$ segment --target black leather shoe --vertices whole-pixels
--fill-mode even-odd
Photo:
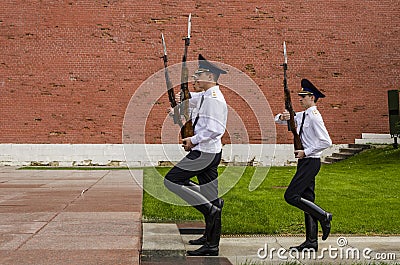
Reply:
[[[313,242],[311,242],[307,240],[306,241],[302,243],[302,244],[298,246],[291,247],[288,249],[296,249],[297,251],[301,251],[305,249],[314,249],[316,252],[318,249],[318,243],[317,241]]]
[[[187,251],[187,255],[190,256],[218,256],[219,254],[219,250],[218,246],[214,247],[211,247],[207,244],[204,245],[198,249],[193,251]]]
[[[325,220],[320,222],[323,234],[322,236],[322,240],[326,240],[328,237],[330,233],[331,228],[331,224],[330,223],[332,219],[332,214],[327,212],[326,214],[326,218]]]
[[[204,234],[203,236],[199,238],[194,240],[189,240],[189,242],[188,240],[189,244],[194,245],[203,245],[205,244],[207,240],[206,241],[206,237]]]

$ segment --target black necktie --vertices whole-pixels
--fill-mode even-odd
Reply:
[[[198,121],[199,117],[199,112],[204,100],[204,93],[201,97],[200,105],[198,111],[198,112],[193,124],[193,129],[194,129]]]

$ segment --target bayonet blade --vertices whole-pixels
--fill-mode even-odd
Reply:
[[[286,46],[286,42],[283,42],[283,56],[285,59],[285,64],[287,64],[287,57]]]
[[[283,45],[284,51],[284,63],[287,64],[287,53],[285,41],[284,41]]]
[[[161,35],[162,39],[162,43],[165,57],[167,55],[167,51],[165,42],[163,33]]]
[[[189,14],[188,23],[188,33],[187,38],[190,39],[191,31],[191,13]]]

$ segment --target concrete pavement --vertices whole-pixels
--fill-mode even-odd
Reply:
[[[208,258],[208,263],[174,263],[177,264],[232,264],[239,265],[244,264],[248,265],[265,264],[282,264],[288,262],[292,262],[300,264],[305,264],[328,263],[332,264],[377,263],[392,263],[400,264],[400,236],[352,236],[332,235],[325,241],[319,240],[319,250],[316,252],[289,252],[289,247],[297,245],[304,241],[304,236],[255,236],[233,237],[222,237],[220,243],[220,259]],[[176,257],[182,257],[184,252],[188,250],[193,250],[199,247],[187,244],[189,240],[200,236],[197,234],[180,234],[177,228],[173,228],[174,224],[143,224],[143,253],[147,255],[146,260],[152,260],[148,258],[153,254],[153,259],[157,261],[156,257],[160,257],[172,255]],[[164,264],[162,262],[153,264]],[[145,265],[154,263],[144,263]]]
[[[139,264],[139,255],[141,244],[141,223],[142,191],[127,170],[102,170],[90,171],[74,170],[70,171],[52,170],[17,170],[4,166],[0,171],[0,265],[25,265],[32,264],[39,265],[118,264]],[[142,171],[134,171],[137,177],[141,177]]]
[[[320,241],[320,249],[316,254],[288,253],[288,248],[303,241],[303,236],[223,237],[220,243],[220,258],[185,257],[185,251],[198,248],[187,244],[188,240],[200,236],[191,234],[181,234],[178,226],[174,224],[142,224],[142,190],[134,179],[142,179],[142,171],[114,170],[19,170],[9,167],[0,167],[0,265],[48,265],[134,264],[150,265],[155,264],[171,265],[196,264],[203,265],[256,264],[277,264],[292,261],[299,264],[320,263],[345,263],[383,262],[400,264],[400,236],[380,237],[371,236],[365,237],[332,235],[324,242]],[[142,261],[140,261],[140,251],[142,251]],[[197,231],[203,227],[197,225]]]

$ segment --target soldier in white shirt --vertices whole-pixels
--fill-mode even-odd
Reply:
[[[190,244],[197,245],[203,245],[198,250],[186,252],[190,256],[218,256],[219,252],[219,244],[221,232],[221,213],[224,201],[218,197],[218,174],[217,170],[221,159],[222,147],[221,139],[225,131],[227,119],[227,107],[226,102],[217,82],[220,74],[226,74],[226,72],[208,61],[201,55],[199,55],[199,68],[195,72],[193,76],[194,80],[194,89],[189,100],[189,105],[192,110],[192,118],[194,130],[194,136],[182,139],[183,147],[189,153],[167,173],[164,183],[167,188],[178,195],[202,213],[205,218],[206,227],[204,235],[198,239],[189,241]],[[197,176],[199,183],[195,183],[190,179]],[[177,103],[181,100],[179,92],[176,96]]]
[[[332,216],[332,214],[327,212],[314,203],[315,197],[314,188],[315,190],[315,178],[319,171],[321,165],[320,158],[323,150],[331,146],[332,142],[325,126],[321,115],[317,109],[316,105],[318,98],[323,98],[326,96],[321,92],[306,78],[301,81],[302,90],[297,94],[300,96],[300,103],[306,111],[296,112],[295,121],[297,125],[297,131],[300,137],[304,150],[295,150],[295,155],[298,160],[297,171],[287,189],[284,196],[286,202],[304,211],[305,215],[306,237],[306,241],[298,246],[291,247],[299,251],[309,248],[318,250],[318,220],[320,223],[323,231],[322,240],[326,240],[330,232]],[[281,114],[276,115],[275,121],[280,124],[286,124],[290,117],[290,113],[286,110]]]

